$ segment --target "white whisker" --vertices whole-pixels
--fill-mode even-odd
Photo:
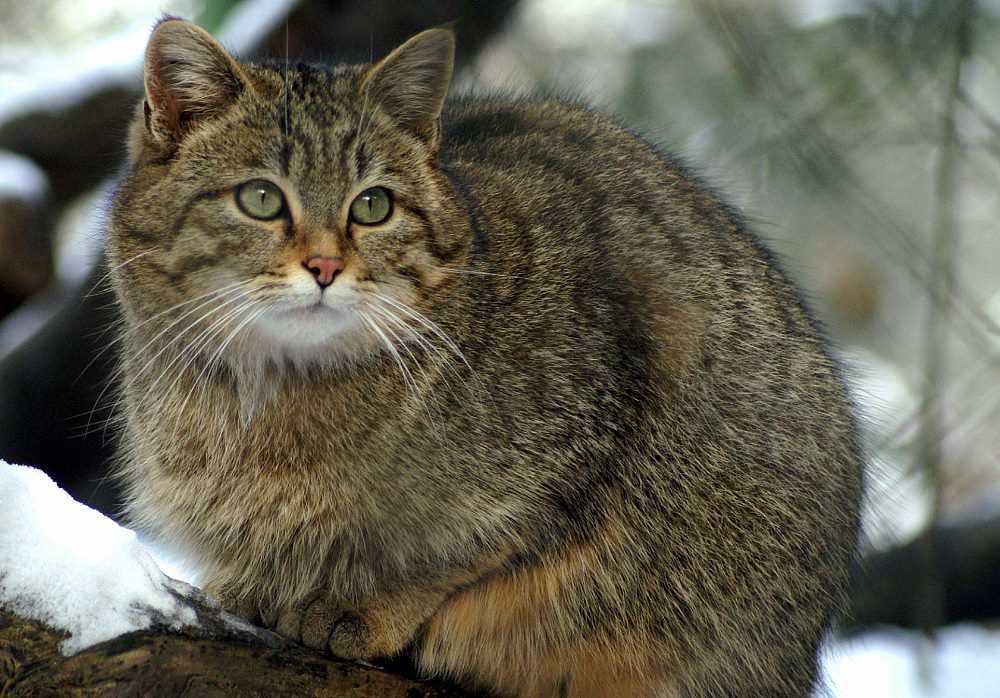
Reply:
[[[379,301],[383,309],[387,311],[394,309],[402,315],[411,319],[419,325],[429,331],[430,335],[440,341],[447,350],[465,367],[477,386],[480,393],[492,402],[492,397],[484,384],[458,345],[435,323],[421,313],[407,305],[387,295],[374,291],[369,291],[371,295]],[[457,377],[461,377],[461,373],[452,361],[448,361],[438,347],[433,347],[429,337],[425,337],[417,333],[415,329],[406,324],[401,316],[395,316],[396,321],[405,326],[423,341],[425,348],[430,349],[439,356],[443,363],[451,369]]]
[[[458,274],[495,277],[513,279],[522,279],[525,277],[514,275],[501,273],[487,272],[475,270],[465,270],[439,266],[436,269],[447,273]]]
[[[149,339],[133,354],[137,357],[142,356],[165,334],[190,315],[197,312],[218,298],[250,282],[237,282],[178,303],[153,315],[130,328],[128,332],[133,333],[141,327],[164,315],[175,311],[184,306],[194,303],[198,304],[169,323]],[[112,413],[116,411],[127,391],[169,347],[196,325],[199,318],[196,319],[180,332],[145,362],[143,366],[133,373],[132,377],[127,383],[123,384],[115,401],[109,408]],[[95,401],[95,408],[112,384],[114,380],[109,380],[102,389]],[[85,431],[90,432],[91,419],[89,415]],[[231,301],[227,301],[218,308],[224,307]],[[125,372],[120,369],[116,373],[120,375]],[[213,308],[209,313],[217,312]],[[153,381],[154,387],[157,381]]]
[[[232,289],[232,286],[225,289],[204,294],[192,300],[200,301],[195,307],[191,308],[167,324],[154,335],[140,348],[135,352],[135,356],[144,356],[160,338],[188,317],[196,313],[200,314],[171,339],[146,361],[144,365],[136,371],[136,375],[143,375],[149,367],[156,363],[160,356],[189,331],[195,327],[204,316],[198,312],[213,303],[216,299]],[[245,291],[207,311],[206,315],[216,312],[224,308],[230,303],[243,297]],[[189,303],[190,300],[176,305],[173,310]],[[139,324],[132,331],[139,327]],[[153,318],[149,318],[145,323]]]
[[[395,316],[385,308],[375,305],[370,305],[366,308],[371,312],[377,313],[387,321],[404,332],[406,336],[425,342],[414,330],[403,323]],[[423,363],[410,349],[407,342],[401,339],[388,323],[382,326],[396,341],[401,349],[408,355],[423,377],[425,385],[429,383],[427,370]],[[413,381],[413,393],[421,402],[428,419],[428,423],[438,428],[431,416],[426,397],[428,393],[433,399],[434,393],[426,391],[421,392],[417,389],[416,382]],[[443,424],[447,422],[435,400],[435,406],[438,418],[437,423]],[[375,317],[365,316],[371,323],[377,324]],[[432,350],[438,353],[436,349],[427,345]]]
[[[239,282],[229,286],[211,291],[188,300],[182,301],[139,322],[129,328],[129,332],[133,333],[141,327],[168,313],[172,312],[183,306],[219,295],[246,282]],[[85,372],[102,355],[115,344],[121,341],[121,336],[113,340],[95,354],[81,372]],[[146,343],[138,353],[142,353],[166,331],[175,323],[170,324]],[[204,303],[191,311],[196,311],[204,305]],[[175,322],[186,316],[179,317]],[[104,391],[100,394],[98,399],[102,396]]]
[[[371,292],[375,297],[413,319],[430,331],[435,336],[442,341],[447,348],[460,360],[475,377],[475,371],[461,350],[455,343],[440,327],[425,316],[409,306],[389,296],[376,292]]]
[[[427,360],[432,361],[434,366],[442,368],[453,376],[457,381],[457,385],[467,385],[466,377],[456,364],[456,360],[443,352],[435,344],[383,304],[369,306],[370,310],[377,312],[381,315],[390,323],[401,331],[409,341],[417,345],[422,351]],[[443,389],[457,399],[461,398],[456,392],[456,382],[445,380],[435,386],[435,396]],[[422,374],[427,375],[427,367],[424,362],[418,362]],[[443,423],[447,421],[442,418]]]
[[[129,259],[122,262],[110,269],[96,282],[92,286],[84,295],[84,298],[90,297],[99,286],[104,282],[109,279],[114,272],[130,264],[140,258],[152,253],[160,251],[155,247],[146,250],[135,255]]]
[[[445,354],[423,335],[397,315],[391,309],[380,303],[368,306],[371,311],[376,312],[404,334],[406,338],[419,346],[427,357],[435,359],[435,364],[449,369],[456,377],[461,378],[460,372],[454,367],[453,363]]]
[[[230,313],[227,317],[227,321],[233,320],[250,308],[250,311],[232,330],[218,346],[215,351],[204,363],[199,376],[204,377],[214,364],[219,361],[229,346],[242,329],[248,324],[256,320],[267,309],[251,300]],[[180,404],[179,414],[183,414],[186,407],[195,389],[204,383],[199,378],[193,380],[184,401]],[[186,371],[192,360],[181,370]]]
[[[222,316],[203,329],[187,343],[183,345],[181,349],[163,368],[160,373],[150,384],[142,400],[143,403],[151,397],[159,383],[174,366],[187,355],[191,357],[185,365],[189,364],[197,355],[215,331],[225,325],[233,315],[233,309],[226,310],[234,303],[242,303],[238,310],[253,304],[254,300],[246,300],[251,289],[247,289],[237,295],[210,309],[204,316],[200,316],[190,323],[180,332],[171,338],[135,375],[143,375],[157,358],[170,348],[178,344],[180,339],[191,330],[197,327],[202,320],[206,320],[213,314],[227,310]],[[184,371],[179,371],[171,386],[179,379]],[[169,325],[176,325],[177,319]],[[193,311],[189,311],[183,317],[188,315]]]
[[[244,311],[254,306],[255,300],[243,300],[237,307],[228,309],[226,313],[204,328],[189,342],[184,345],[182,349],[166,366],[160,376],[168,372],[177,362],[186,357],[186,361],[180,365],[172,382],[167,388],[166,392],[172,392],[178,381],[182,378],[193,363],[203,354],[202,350],[207,346],[230,324],[232,320]]]
[[[392,342],[374,318],[364,313],[361,317],[380,338],[383,344],[392,357],[394,361],[400,369],[407,387],[415,396],[419,394],[419,390],[412,373],[404,361]]]

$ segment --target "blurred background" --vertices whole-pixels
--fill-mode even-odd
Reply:
[[[98,282],[102,215],[108,189],[121,165],[124,131],[141,86],[140,59],[150,27],[164,13],[192,18],[242,55],[317,60],[366,60],[379,57],[416,31],[453,20],[459,36],[458,88],[466,91],[547,92],[576,96],[614,114],[690,164],[701,177],[741,211],[750,225],[777,253],[825,326],[858,404],[871,463],[865,550],[851,602],[826,655],[828,696],[1000,696],[1000,329],[1000,0],[767,0],[763,1],[625,0],[357,1],[68,0],[0,1],[0,459],[44,467],[76,496],[114,514],[114,486],[104,478],[110,435],[105,428],[111,401],[100,396],[108,378],[110,298]]]

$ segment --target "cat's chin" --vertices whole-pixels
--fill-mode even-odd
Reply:
[[[243,349],[255,350],[264,356],[288,360],[296,364],[329,363],[352,358],[356,354],[364,351],[363,342],[363,324],[356,314],[349,309],[333,308],[320,303],[306,306],[268,310],[255,319],[249,341],[244,342]]]

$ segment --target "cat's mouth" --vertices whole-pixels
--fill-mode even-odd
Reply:
[[[289,310],[288,312],[303,314],[330,313],[343,312],[343,308],[335,305],[327,304],[321,298],[313,303]]]
[[[286,296],[269,299],[266,314],[285,314],[293,316],[305,316],[331,314],[341,314],[350,312],[351,307],[357,303],[357,299],[352,297],[348,294],[335,294],[321,291],[316,294],[290,294]]]
[[[274,309],[267,312],[261,317],[278,316],[294,321],[335,322],[343,320],[352,314],[350,308],[347,304],[325,302],[321,299],[311,303]]]

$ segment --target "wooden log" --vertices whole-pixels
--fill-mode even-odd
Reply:
[[[59,653],[58,645],[66,636],[37,621],[23,619],[4,609],[0,609],[0,694],[6,698],[39,697],[196,696],[204,698],[242,696],[299,696],[307,698],[469,698],[470,694],[444,684],[420,682],[414,678],[376,668],[340,661],[274,638],[272,643],[247,635],[206,637],[205,631],[170,631],[164,627],[126,634],[67,657]]]

